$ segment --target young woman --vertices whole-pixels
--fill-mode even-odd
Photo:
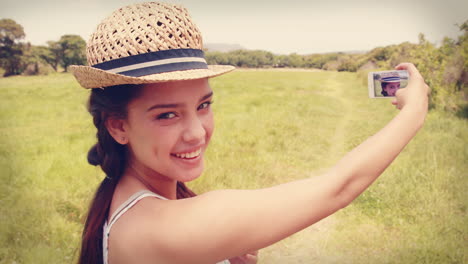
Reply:
[[[407,69],[411,75],[407,88],[399,90],[393,103],[401,111],[381,130],[346,155],[325,174],[268,188],[255,190],[218,190],[196,196],[183,184],[199,177],[203,170],[204,154],[213,132],[213,114],[210,106],[213,94],[207,79],[232,70],[231,66],[208,66],[203,58],[201,35],[183,7],[160,3],[141,3],[119,9],[100,24],[88,43],[87,52],[89,66],[72,66],[72,72],[83,87],[92,89],[89,101],[89,109],[97,129],[97,143],[88,153],[88,161],[94,165],[100,165],[106,175],[98,189],[90,208],[83,233],[80,263],[256,263],[258,250],[285,238],[348,205],[376,179],[395,158],[422,126],[427,112],[427,99],[428,87],[414,65],[406,63],[398,65],[396,69]],[[401,135],[390,142],[385,139],[396,134]]]
[[[394,96],[396,95],[396,91],[400,88],[400,77],[398,73],[390,72],[388,73],[382,73],[381,78],[381,87],[382,89],[381,94],[384,96]]]

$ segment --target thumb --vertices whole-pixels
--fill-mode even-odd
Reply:
[[[410,83],[422,80],[424,79],[414,64],[410,63],[400,63],[394,68],[397,70],[407,70],[409,74],[409,82],[407,87],[408,89],[408,86],[411,87]]]

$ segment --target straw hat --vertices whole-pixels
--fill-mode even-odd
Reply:
[[[389,83],[393,83],[400,82],[400,77],[398,73],[396,72],[383,72],[385,73],[381,73],[380,78],[381,82]]]
[[[139,84],[204,78],[217,76],[233,70],[234,66],[222,65],[207,65],[204,56],[201,33],[191,19],[186,9],[180,6],[165,3],[150,2],[135,4],[121,8],[102,21],[88,41],[86,51],[89,66],[70,65],[70,69],[83,88],[100,88],[122,84]]]

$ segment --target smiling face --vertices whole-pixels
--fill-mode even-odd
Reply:
[[[128,105],[128,114],[123,126],[128,143],[130,166],[134,167],[148,175],[157,175],[172,180],[187,182],[200,176],[203,170],[203,156],[214,129],[213,114],[210,106],[213,93],[206,78],[197,80],[179,81],[147,85],[143,87],[141,95]]]
[[[396,92],[400,87],[400,82],[393,82],[391,83],[382,83],[382,87],[385,92],[386,90],[387,96],[395,96]]]

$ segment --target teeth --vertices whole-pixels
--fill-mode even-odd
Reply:
[[[189,153],[187,153],[175,154],[176,157],[181,158],[193,158],[199,156],[201,152],[201,148],[193,152]]]

